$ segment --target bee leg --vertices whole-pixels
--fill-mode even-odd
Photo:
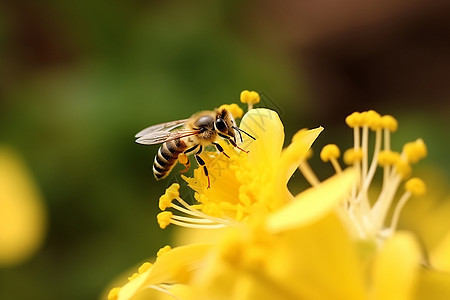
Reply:
[[[239,147],[233,139],[228,139],[228,140],[232,145],[233,146],[246,153],[249,153],[249,151],[247,151]]]
[[[180,171],[180,173],[184,173],[188,171],[190,167],[190,161],[188,157],[185,153],[181,153],[178,157],[179,162],[185,166],[185,169]]]
[[[195,158],[197,162],[203,169],[204,173],[207,178],[208,182],[208,184],[207,188],[210,188],[210,179],[208,170],[204,161],[199,155],[202,151],[203,149],[201,145],[199,148],[199,149],[195,155]]]
[[[213,142],[213,143],[216,147],[219,152],[223,153],[226,157],[230,158],[229,155],[228,155],[225,153],[223,148],[220,144]]]
[[[198,145],[196,145],[186,150],[178,156],[178,161],[185,166],[185,169],[180,171],[180,173],[184,173],[188,171],[190,167],[190,161],[187,155],[188,153],[193,151],[197,149],[198,147]]]

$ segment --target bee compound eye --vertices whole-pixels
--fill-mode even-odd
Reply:
[[[222,131],[224,131],[226,129],[226,125],[223,119],[219,118],[220,119],[217,119],[215,124],[217,129],[217,130]]]

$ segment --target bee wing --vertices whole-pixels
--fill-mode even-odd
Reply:
[[[147,145],[159,144],[179,138],[181,138],[198,134],[201,132],[198,130],[177,130],[175,131],[163,131],[151,132],[140,137],[136,140],[137,143]]]
[[[180,120],[163,123],[151,126],[144,129],[138,132],[134,137],[139,138],[152,133],[161,133],[165,132],[165,133],[169,132],[174,129],[183,125],[187,122],[188,119],[182,119],[184,120]]]

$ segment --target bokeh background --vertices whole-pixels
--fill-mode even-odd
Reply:
[[[344,124],[344,117],[354,111],[370,109],[396,116],[401,124],[392,144],[398,151],[403,143],[423,137],[429,148],[429,158],[418,165],[418,172],[429,176],[435,201],[426,208],[432,212],[445,203],[450,167],[448,156],[450,120],[450,6],[447,1],[354,0],[254,1],[89,1],[0,1],[0,145],[19,161],[42,207],[42,220],[30,226],[41,226],[44,238],[28,256],[17,262],[4,260],[0,266],[0,299],[98,299],[108,284],[125,270],[150,257],[161,247],[170,242],[171,229],[161,230],[156,225],[157,200],[170,182],[179,179],[175,173],[168,181],[155,182],[150,168],[158,146],[145,147],[134,143],[133,134],[149,125],[188,117],[194,112],[238,101],[242,89],[256,90],[264,95],[261,105],[278,110],[286,127],[287,141],[299,128],[323,125],[326,130],[316,143],[317,151],[326,143],[337,143],[344,148],[351,145],[351,134]],[[312,165],[323,178],[332,174],[330,166],[313,161]],[[402,226],[418,227],[424,216],[417,213]],[[294,178],[293,190],[302,188],[301,175]]]

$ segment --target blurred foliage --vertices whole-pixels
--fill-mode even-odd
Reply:
[[[344,114],[329,120],[314,119],[317,115],[310,115],[307,109],[326,110],[320,103],[309,100],[302,69],[291,55],[295,50],[280,42],[280,32],[251,24],[258,18],[270,25],[270,15],[253,15],[253,2],[225,1],[166,2],[148,1],[13,1],[0,3],[0,142],[14,147],[25,159],[42,193],[48,212],[48,233],[41,250],[31,259],[19,266],[0,269],[0,299],[96,299],[114,276],[154,254],[158,248],[170,242],[170,230],[160,231],[156,224],[157,200],[172,179],[156,183],[150,169],[157,146],[145,147],[134,144],[133,135],[148,125],[184,118],[199,110],[217,107],[224,103],[238,102],[240,90],[247,89],[267,92],[274,99],[264,105],[280,107],[287,131],[287,140],[298,128],[322,125],[331,130],[319,139],[318,145],[331,142],[344,131],[332,130],[337,121],[342,129]],[[399,116],[403,128],[410,128],[411,132],[401,131],[409,141],[422,135],[429,144],[432,160],[445,162],[445,173],[449,170],[442,127],[447,121],[435,117],[433,113],[416,115],[403,107]],[[343,140],[350,142],[351,136],[346,132]],[[387,106],[381,113],[394,113]]]

